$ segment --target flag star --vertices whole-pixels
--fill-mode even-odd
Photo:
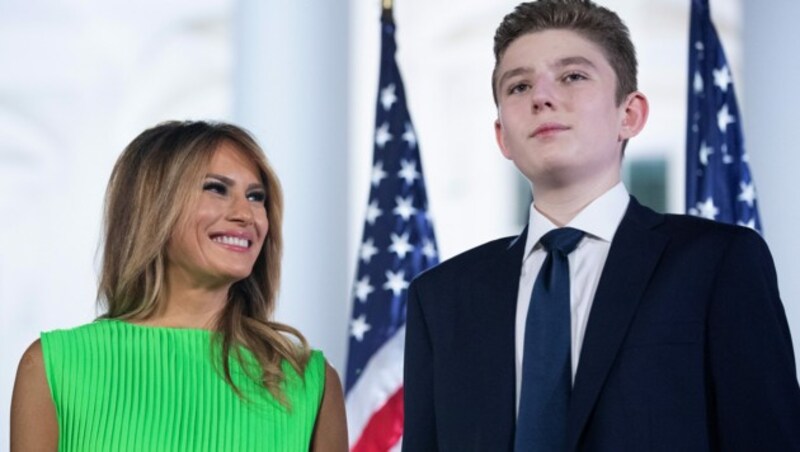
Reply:
[[[724,164],[730,164],[734,162],[734,157],[728,153],[728,148],[727,143],[723,143],[720,147],[723,155],[722,160]]]
[[[740,184],[740,192],[737,198],[739,201],[746,202],[748,206],[752,208],[756,197],[755,188],[753,182],[747,183],[743,181]]]
[[[413,184],[416,179],[420,178],[420,173],[416,169],[416,162],[412,160],[412,161],[402,159],[400,163],[402,167],[397,176],[405,180],[406,184],[410,185]]]
[[[719,213],[719,209],[715,206],[711,197],[708,197],[705,202],[698,202],[696,207],[696,211],[692,212],[696,215],[707,219],[714,220]]]
[[[366,220],[370,225],[374,225],[376,220],[383,212],[378,206],[378,200],[374,200],[368,205],[366,215]]]
[[[746,222],[741,221],[737,221],[737,225],[749,228],[755,230],[756,230],[755,218],[751,218]]]
[[[704,85],[702,77],[699,71],[698,70],[695,74],[693,82],[693,88],[696,94],[699,94],[703,92]]]
[[[413,205],[413,197],[411,196],[404,198],[398,196],[396,199],[396,206],[393,210],[393,213],[402,217],[404,221],[408,221],[411,216],[417,212],[417,209]]]
[[[375,138],[375,142],[377,146],[381,149],[385,148],[386,143],[393,139],[393,135],[389,131],[389,122],[384,122],[376,131]]]
[[[357,341],[361,342],[364,338],[364,334],[371,329],[371,325],[366,322],[366,315],[362,314],[361,316],[352,320],[350,325],[351,329],[351,334]]]
[[[415,133],[413,127],[410,122],[405,122],[405,131],[401,138],[409,144],[409,148],[413,149],[417,146],[417,141]]]
[[[413,251],[414,246],[409,243],[409,233],[406,233],[399,237],[397,234],[392,233],[390,238],[391,238],[392,243],[389,248],[389,251],[395,253],[399,258],[404,259],[407,253]]]
[[[726,92],[728,87],[732,81],[731,74],[726,64],[722,68],[718,69],[714,69],[712,72],[714,80],[714,85],[720,88],[722,92]]]
[[[702,51],[704,48],[704,46],[702,42],[700,41],[696,41],[695,43],[695,47],[698,51]]]
[[[369,277],[370,276],[366,275],[362,278],[356,282],[355,289],[355,295],[358,300],[363,303],[367,301],[368,295],[374,291],[374,287],[370,284]]]
[[[369,238],[362,244],[359,253],[361,259],[366,263],[370,263],[371,259],[374,255],[378,254],[379,251],[377,247],[375,247],[373,239]]]
[[[390,84],[390,85],[382,89],[380,95],[380,102],[385,110],[388,111],[391,107],[397,100],[397,97],[395,93],[395,84]]]
[[[387,279],[386,283],[383,285],[383,289],[390,290],[392,291],[394,296],[399,296],[403,290],[407,289],[409,285],[409,282],[405,280],[405,272],[401,270],[401,271],[395,273],[391,271],[386,271],[386,275]]]
[[[703,166],[707,166],[708,162],[708,156],[714,152],[713,148],[710,147],[703,141],[698,152],[700,161]]]
[[[718,126],[721,132],[725,133],[727,126],[735,122],[735,118],[729,112],[728,105],[724,104],[722,108],[718,111],[717,118]]]
[[[383,161],[379,161],[373,166],[371,176],[371,181],[372,185],[376,187],[380,184],[381,180],[387,177],[387,173],[383,169]]]
[[[434,243],[430,239],[425,239],[422,249],[422,254],[430,259],[434,259],[437,255]]]

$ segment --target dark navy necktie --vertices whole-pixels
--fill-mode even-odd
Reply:
[[[559,228],[548,232],[539,241],[548,253],[534,284],[526,320],[523,354],[521,390],[515,438],[515,452],[560,452],[566,449],[566,434],[567,412],[572,383],[571,376],[571,345],[570,284],[568,256],[576,247],[585,233],[573,228]]]

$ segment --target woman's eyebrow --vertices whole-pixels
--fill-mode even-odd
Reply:
[[[218,180],[222,182],[228,186],[233,186],[236,184],[234,179],[226,176],[214,173],[209,173],[205,175],[208,178],[213,178]],[[259,182],[255,182],[248,185],[247,188],[248,190],[253,189],[257,189],[266,190],[263,184]]]

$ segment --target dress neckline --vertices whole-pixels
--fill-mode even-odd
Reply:
[[[185,327],[175,327],[139,324],[116,318],[105,318],[96,320],[96,322],[106,322],[115,324],[119,324],[135,329],[155,331],[193,332],[208,334],[214,333],[214,331],[205,328]]]

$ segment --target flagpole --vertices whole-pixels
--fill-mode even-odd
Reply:
[[[382,19],[389,23],[393,23],[393,0],[382,0]]]

